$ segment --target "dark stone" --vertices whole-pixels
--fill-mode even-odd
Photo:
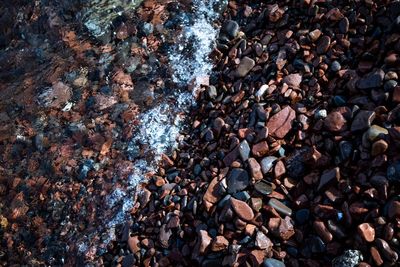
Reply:
[[[298,225],[303,225],[307,223],[309,219],[310,213],[309,209],[301,209],[297,211],[295,215],[295,220]]]
[[[240,191],[244,190],[249,184],[249,176],[246,170],[239,168],[235,168],[230,171],[230,172],[227,178],[227,189],[228,193],[233,194]]]
[[[235,38],[238,32],[239,28],[239,26],[237,22],[232,20],[227,20],[222,26],[220,32],[225,35],[226,35],[231,38]]]
[[[306,242],[310,248],[312,253],[322,253],[326,251],[326,245],[322,240],[320,237],[316,236],[309,238]]]
[[[394,182],[400,182],[400,161],[397,161],[393,163],[387,168],[387,177],[389,181]]]
[[[80,165],[78,173],[78,179],[80,180],[84,180],[87,176],[89,171],[93,169],[94,161],[90,159],[86,160]]]
[[[384,71],[380,69],[377,69],[365,75],[357,82],[357,87],[362,90],[376,88],[381,86],[385,75]]]

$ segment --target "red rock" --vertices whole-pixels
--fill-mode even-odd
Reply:
[[[257,157],[261,157],[265,155],[269,152],[269,147],[267,142],[266,141],[262,141],[252,146],[252,154]]]
[[[372,257],[372,258],[377,266],[381,266],[384,262],[377,248],[375,247],[371,247],[370,249],[370,253]]]
[[[128,246],[132,253],[137,253],[140,249],[139,244],[139,240],[138,236],[129,236],[128,241]]]
[[[349,208],[350,213],[355,214],[359,214],[357,215],[363,214],[369,211],[368,210],[368,209],[364,207],[363,203],[359,202],[354,202],[356,203],[352,203]]]
[[[269,133],[274,137],[279,138],[281,139],[285,137],[292,127],[292,122],[295,118],[296,114],[294,110],[289,106],[286,106],[286,107],[274,115],[270,118],[267,124],[267,128],[269,129]]]
[[[278,161],[274,167],[274,170],[275,178],[279,178],[280,177],[284,174],[285,174],[286,171],[284,163],[282,161]]]
[[[314,221],[313,225],[316,232],[322,239],[324,242],[329,243],[331,240],[332,242],[333,237],[332,235],[326,227],[324,223],[325,222],[320,221],[316,220],[318,221]]]
[[[215,252],[221,251],[226,249],[228,247],[229,243],[229,241],[223,236],[218,236],[216,237],[215,237],[211,245],[211,250]]]
[[[249,158],[248,160],[251,176],[256,180],[261,180],[263,178],[263,174],[262,173],[260,164],[258,163],[256,159],[252,158]]]
[[[252,209],[246,202],[239,200],[236,199],[232,197],[231,199],[230,197],[231,203],[231,205],[233,209],[239,218],[244,220],[247,221],[251,221],[254,217],[254,213]]]
[[[214,204],[215,203],[216,203],[220,200],[221,196],[218,191],[219,189],[219,184],[218,177],[215,177],[211,182],[208,187],[206,192],[203,197],[204,200]]]
[[[268,224],[268,228],[275,236],[279,237],[283,240],[287,240],[295,234],[294,228],[292,223],[290,217],[286,216],[285,219],[277,218],[272,218],[270,219]]]
[[[345,130],[346,126],[346,121],[342,114],[340,112],[336,111],[335,111],[328,114],[324,121],[324,126],[330,131],[336,132]]]
[[[358,232],[363,239],[368,242],[373,242],[375,238],[375,229],[368,223],[363,223],[359,225],[358,226]]]
[[[317,53],[319,54],[323,54],[327,52],[331,42],[331,40],[329,36],[324,35],[324,36],[321,37],[317,45]]]
[[[338,21],[345,17],[344,16],[340,11],[338,8],[334,8],[330,9],[325,15],[327,19],[328,17],[328,19],[334,21]]]

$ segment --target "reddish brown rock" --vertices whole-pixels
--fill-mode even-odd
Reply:
[[[258,163],[256,159],[252,158],[249,158],[248,160],[251,176],[256,180],[261,180],[263,178],[263,174],[262,173],[260,164]]]
[[[299,88],[299,86],[302,80],[302,76],[298,73],[294,73],[296,74],[291,74],[284,77],[283,82],[284,83],[285,83],[290,87],[295,88]]]
[[[373,260],[377,266],[381,266],[384,262],[377,248],[375,247],[371,247],[370,250],[371,255]]]
[[[246,221],[250,221],[254,218],[254,214],[252,209],[246,202],[236,199],[232,197],[230,200],[231,200],[231,205],[233,209],[238,216],[240,218]]]
[[[368,242],[370,242],[374,241],[375,237],[375,229],[370,225],[372,224],[367,223],[363,223],[359,225],[358,226],[358,232],[363,239],[364,240]]]
[[[137,253],[140,249],[139,244],[139,240],[138,236],[129,236],[128,241],[128,246],[132,253]]]
[[[267,142],[265,141],[263,141],[258,143],[254,145],[253,144],[252,150],[252,154],[257,157],[261,157],[265,155],[269,152],[269,147]]]
[[[346,121],[342,114],[340,112],[336,111],[335,111],[328,114],[324,121],[324,125],[328,130],[333,132],[337,132],[345,130],[346,126]]]
[[[270,135],[277,138],[284,138],[289,131],[291,130],[292,126],[292,122],[295,118],[296,114],[294,110],[289,106],[286,106],[286,107],[271,117],[267,124],[267,127],[269,130]]]
[[[217,203],[221,197],[218,190],[219,188],[219,184],[218,177],[215,177],[211,182],[208,187],[206,192],[203,197],[204,200],[214,204],[215,203]]]
[[[274,170],[275,178],[279,178],[280,177],[284,174],[285,174],[286,170],[284,163],[282,161],[278,161],[274,167]]]
[[[316,232],[321,238],[324,242],[328,243],[332,241],[333,237],[331,233],[329,231],[325,225],[324,222],[320,221],[314,221],[314,229]]]

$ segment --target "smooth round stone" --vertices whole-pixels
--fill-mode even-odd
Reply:
[[[220,31],[225,34],[229,36],[231,38],[235,38],[238,32],[239,28],[239,26],[237,22],[232,20],[227,20],[222,26]]]
[[[337,106],[344,106],[346,104],[346,100],[341,96],[334,96],[333,99],[334,104]]]
[[[264,260],[263,265],[265,267],[285,267],[285,264],[281,261],[274,259],[271,258]]]
[[[334,61],[331,66],[331,70],[334,72],[338,72],[341,68],[341,66],[339,62],[338,61]]]
[[[271,194],[273,191],[272,187],[265,182],[261,182],[263,181],[256,183],[254,186],[257,192],[261,193],[259,194],[267,195]]]
[[[295,220],[298,225],[303,225],[307,223],[309,219],[310,213],[311,212],[307,209],[302,209],[297,211],[295,216]]]

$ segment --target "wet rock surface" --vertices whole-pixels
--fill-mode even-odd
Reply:
[[[400,39],[397,32],[400,8],[397,2],[362,1],[356,2],[299,1],[291,4],[277,3],[231,1],[215,25],[222,28],[210,57],[215,67],[208,77],[203,76],[185,87],[197,88],[196,105],[187,110],[187,126],[179,134],[179,145],[158,159],[159,168],[137,172],[143,159],[156,157],[147,147],[155,144],[136,138],[135,126],[144,121],[138,117],[145,116],[146,127],[167,122],[154,120],[171,110],[159,108],[156,116],[143,112],[164,96],[174,105],[182,104],[176,98],[164,94],[174,83],[169,75],[160,75],[178,70],[169,65],[168,48],[177,42],[177,25],[193,20],[189,15],[190,3],[144,1],[134,18],[124,17],[114,25],[116,34],[112,42],[103,46],[84,39],[74,31],[66,28],[63,19],[51,13],[50,26],[62,28],[43,37],[43,29],[37,37],[29,35],[26,42],[15,40],[14,48],[4,52],[8,67],[0,66],[2,101],[0,107],[1,155],[0,196],[2,200],[0,222],[2,242],[0,257],[1,263],[41,265],[202,266],[397,266],[399,258],[400,178],[400,124],[398,90]],[[137,189],[140,193],[131,195],[127,190],[139,177],[143,175],[144,181]],[[36,71],[32,74],[16,80],[25,69],[22,59]],[[40,8],[26,4],[22,10],[40,16]],[[22,25],[33,31],[37,25],[33,16]],[[47,39],[64,45],[50,49],[41,43]],[[66,47],[75,60],[57,52]],[[198,47],[192,46],[184,56],[190,56]],[[7,34],[5,38],[15,39],[16,34]],[[177,132],[167,131],[163,139]],[[199,38],[187,31],[189,39]],[[118,220],[109,223],[116,213]],[[127,146],[134,139],[135,146]]]

